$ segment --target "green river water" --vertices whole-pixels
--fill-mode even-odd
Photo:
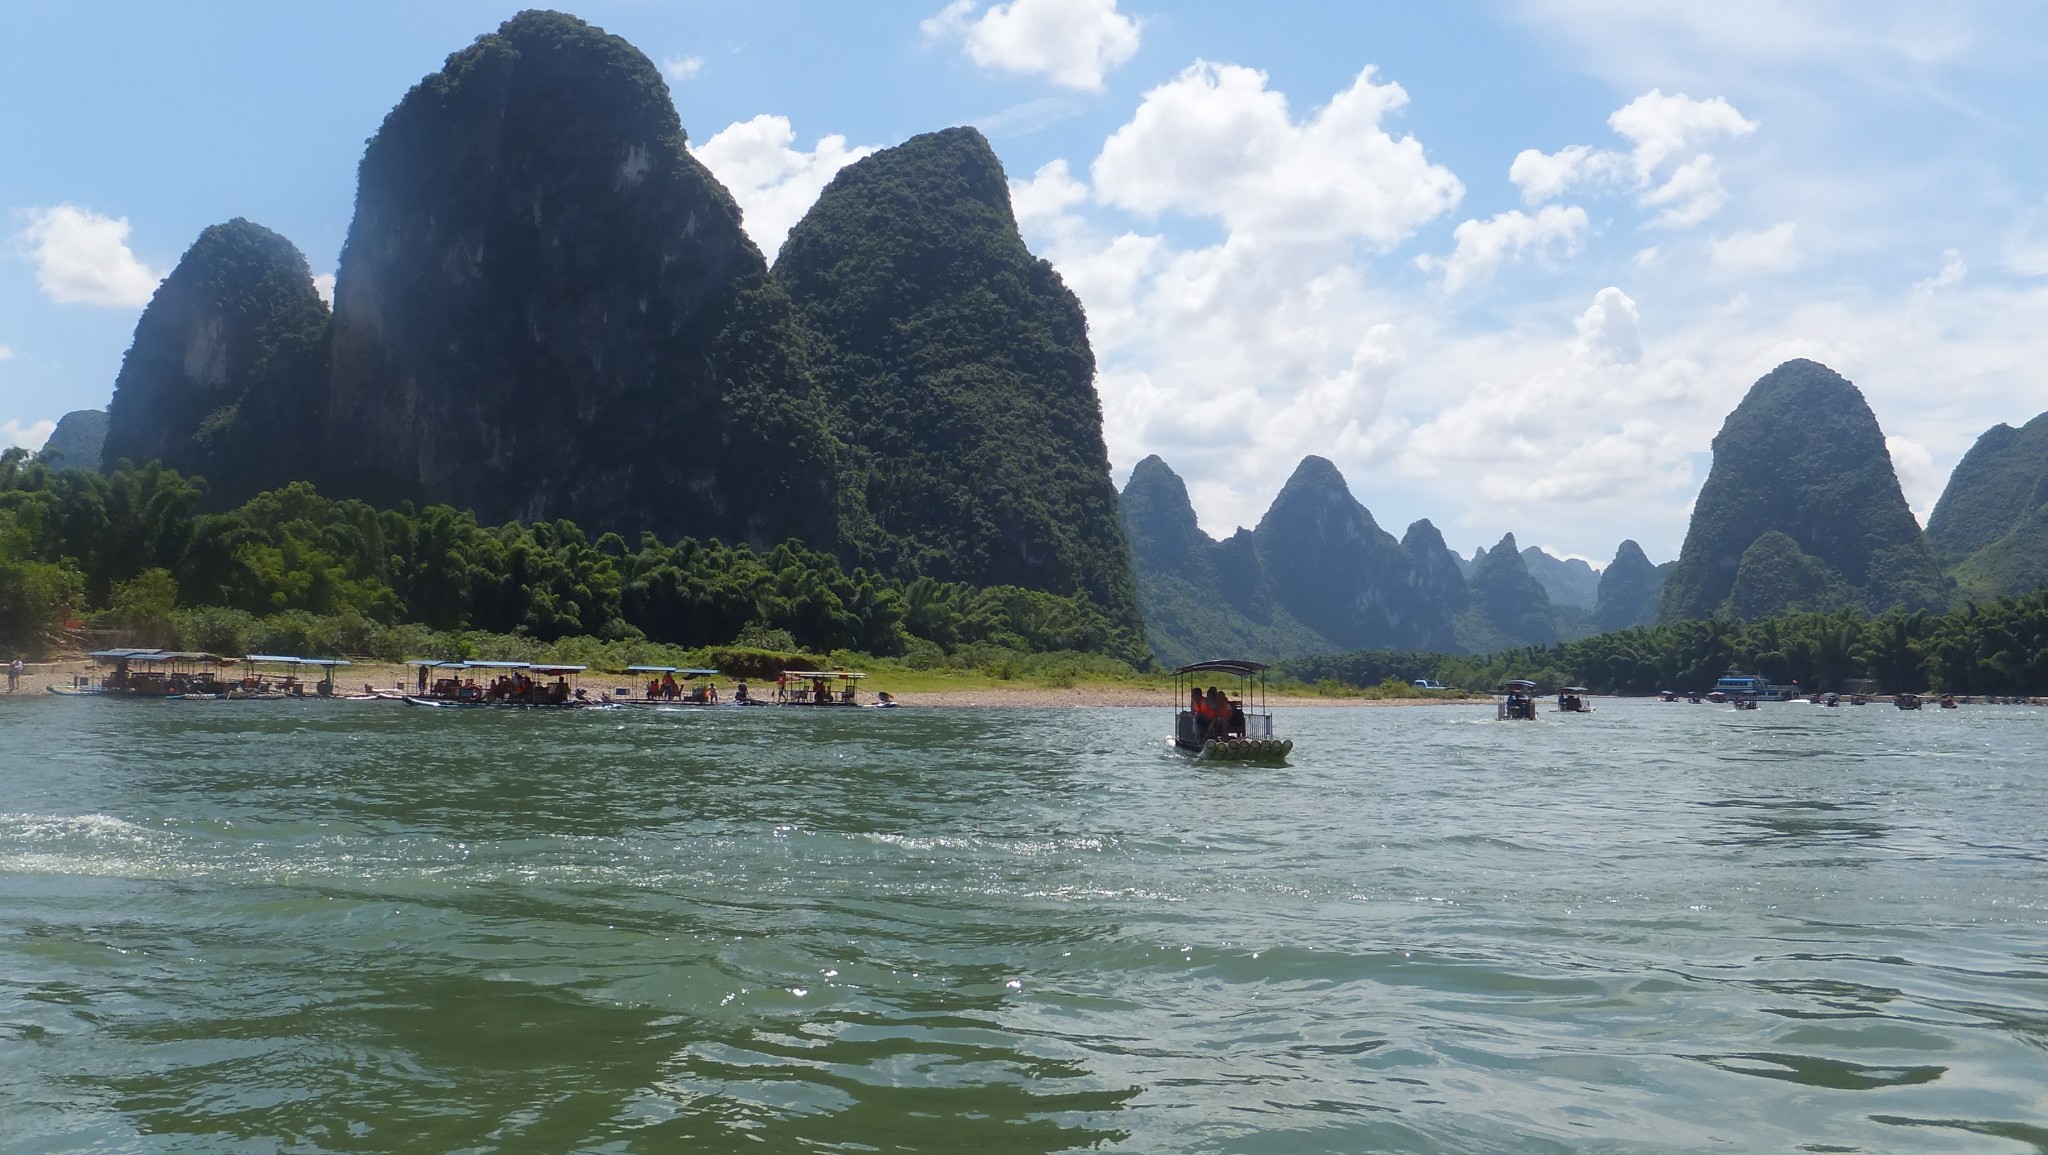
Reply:
[[[385,703],[139,703],[22,696],[0,702],[0,1152],[1218,1151],[2048,1151],[2048,710],[1978,705],[1955,711],[1602,702],[1593,716],[1498,724],[1489,706],[1282,711],[1298,750],[1287,768],[1203,767],[1165,751],[1166,710],[432,712]]]

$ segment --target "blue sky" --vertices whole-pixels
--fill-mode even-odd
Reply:
[[[1673,557],[1719,421],[1755,377],[1792,355],[1827,361],[1862,386],[1887,433],[1909,498],[1924,517],[1956,459],[1994,421],[2021,422],[2048,408],[2048,25],[2037,5],[1526,0],[1490,5],[1133,3],[1128,0],[726,4],[613,0],[573,8],[662,63],[694,147],[739,197],[757,241],[770,250],[838,164],[926,129],[979,124],[1005,160],[1028,241],[1057,265],[1088,306],[1117,480],[1154,451],[1187,477],[1205,528],[1218,535],[1254,521],[1303,453],[1330,456],[1388,530],[1427,515],[1465,552],[1502,534],[1603,563],[1623,536]],[[518,6],[481,3],[35,5],[0,1],[0,441],[36,444],[63,411],[104,404],[147,291],[205,225],[242,215],[283,232],[329,273],[348,228],[360,147],[405,89]]]

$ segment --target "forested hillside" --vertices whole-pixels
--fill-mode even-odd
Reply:
[[[1087,601],[1009,586],[980,589],[925,579],[903,582],[859,568],[847,572],[829,554],[789,541],[764,551],[709,540],[591,535],[566,520],[486,526],[471,513],[446,506],[379,510],[357,500],[329,500],[303,481],[261,495],[230,511],[203,513],[204,486],[155,464],[107,474],[50,469],[16,448],[0,456],[0,644],[47,649],[59,644],[64,620],[91,617],[114,629],[175,633],[182,644],[228,653],[252,649],[371,652],[390,626],[517,635],[545,641],[567,637],[640,638],[687,647],[729,643],[746,630],[786,631],[795,644],[819,653],[842,648],[880,655],[980,644],[1026,651],[1079,650],[1139,660],[1140,637]]]
[[[1881,429],[1859,390],[1830,369],[1813,361],[1793,359],[1756,381],[1713,440],[1713,464],[1696,503],[1678,564],[1667,577],[1661,610],[1665,620],[1699,619],[1724,611],[1750,615],[1851,605],[1875,612],[1889,608],[1928,609],[1947,605],[1948,589],[1899,486]]]
[[[2000,423],[1982,435],[1955,469],[1927,524],[1927,538],[1965,596],[1981,598],[2029,591],[2048,583],[2048,414],[2041,414],[2018,429]]]

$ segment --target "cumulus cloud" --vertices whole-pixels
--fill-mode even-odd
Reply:
[[[661,63],[662,72],[672,81],[684,81],[695,77],[702,69],[705,63],[702,57],[693,55],[686,56],[672,56],[664,58]]]
[[[1641,360],[1643,352],[1640,335],[1637,303],[1617,287],[1607,287],[1596,294],[1593,304],[1575,320],[1579,348],[1595,360],[1633,365]]]
[[[875,151],[873,146],[849,147],[844,135],[825,135],[809,152],[792,148],[796,138],[788,117],[763,114],[731,125],[691,150],[733,194],[742,209],[744,228],[772,263],[787,236],[839,169]]]
[[[1507,528],[1556,502],[1567,503],[1579,516],[1598,506],[1639,509],[1647,502],[1688,492],[1693,484],[1692,447],[1677,420],[1696,391],[1701,367],[1685,358],[1645,359],[1636,302],[1617,287],[1607,287],[1574,319],[1575,336],[1538,357],[1532,371],[1525,354],[1522,371],[1508,380],[1482,380],[1448,392],[1455,399],[1415,427],[1398,450],[1398,469],[1416,477],[1473,476],[1490,506],[1489,526]]]
[[[57,304],[79,303],[108,307],[134,308],[147,304],[163,276],[139,260],[126,243],[132,227],[126,218],[111,218],[76,205],[64,204],[53,207],[34,207],[17,214],[23,225],[17,237],[35,268],[39,288]]]
[[[1725,237],[1715,237],[1708,245],[1710,258],[1718,268],[1739,272],[1783,272],[1797,267],[1805,256],[1798,243],[1796,222],[1783,222],[1769,228],[1735,233]]]
[[[1652,89],[1609,116],[1609,127],[1631,145],[1628,150],[1603,150],[1576,144],[1549,154],[1533,149],[1521,151],[1510,165],[1509,176],[1528,204],[1541,204],[1576,188],[1622,187],[1634,191],[1641,206],[1660,209],[1652,224],[1679,229],[1700,223],[1718,211],[1728,199],[1714,157],[1703,148],[1716,140],[1747,137],[1759,127],[1720,96],[1702,100]]]
[[[1413,136],[1392,137],[1381,125],[1384,118],[1407,103],[1407,94],[1397,83],[1375,84],[1370,66],[1351,85],[1303,122],[1293,119],[1285,95],[1267,87],[1267,74],[1246,67],[1199,62],[1146,94],[1132,119],[1109,136],[1092,168],[1096,196],[1108,203],[1149,216],[1169,212],[1216,218],[1238,239],[1331,241],[1351,238],[1387,249],[1458,203],[1464,188],[1451,170],[1431,163]]]
[[[323,273],[313,276],[313,283],[316,291],[322,300],[331,308],[334,300],[334,290],[336,278],[334,273]]]
[[[1086,306],[1112,459],[1126,465],[1159,451],[1183,473],[1209,524],[1251,523],[1303,453],[1333,454],[1354,461],[1382,452],[1397,429],[1379,418],[1389,379],[1406,363],[1414,336],[1397,297],[1367,278],[1362,249],[1388,249],[1455,204],[1463,189],[1450,172],[1428,161],[1419,142],[1386,134],[1381,119],[1407,100],[1397,85],[1375,83],[1370,70],[1316,113],[1297,121],[1287,99],[1254,70],[1200,63],[1146,95],[1129,120],[1106,140],[1086,179],[1060,160],[1011,185],[1013,203],[1028,238],[1056,267]],[[1217,243],[1190,247],[1155,232],[1104,227],[1099,208],[1106,203],[1150,218],[1187,217],[1216,222],[1225,234]]]
[[[1060,86],[1087,91],[1101,91],[1106,74],[1135,56],[1141,40],[1140,23],[1118,11],[1116,0],[1006,0],[977,15],[981,0],[956,0],[920,25],[928,42],[958,38],[969,56],[981,67],[1023,74],[1043,75]]]
[[[1588,230],[1588,215],[1578,206],[1545,205],[1533,217],[1514,209],[1487,219],[1464,221],[1454,231],[1454,250],[1448,257],[1421,256],[1415,263],[1424,270],[1440,272],[1444,291],[1454,293],[1490,278],[1502,262],[1560,250],[1566,255],[1576,253]]]
[[[33,451],[40,449],[54,430],[55,422],[48,419],[24,423],[19,419],[10,419],[0,425],[0,443]]]

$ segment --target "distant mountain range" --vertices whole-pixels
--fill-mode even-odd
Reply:
[[[1158,661],[1175,665],[1228,653],[1267,661],[1308,653],[1366,649],[1479,652],[1586,636],[1603,620],[1624,628],[1654,621],[1662,572],[1649,564],[1633,541],[1621,544],[1614,581],[1581,560],[1558,559],[1539,549],[1519,549],[1512,533],[1468,563],[1447,547],[1439,530],[1427,519],[1412,523],[1399,541],[1380,527],[1330,461],[1305,457],[1254,529],[1241,528],[1220,542],[1200,531],[1183,482],[1159,456],[1141,461],[1123,492],[1123,515],[1149,645]],[[1554,598],[1537,572],[1548,577],[1561,596]]]

